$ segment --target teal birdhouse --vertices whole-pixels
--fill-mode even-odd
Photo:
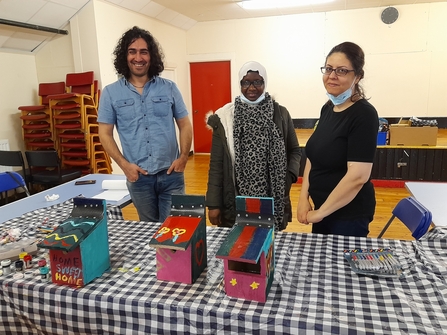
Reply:
[[[61,285],[67,285],[73,287],[82,287],[101,275],[110,268],[110,263],[106,208],[105,200],[84,198],[74,198],[73,203],[73,209],[70,216],[63,222],[51,233],[46,236],[37,246],[49,249],[50,265],[52,282]]]

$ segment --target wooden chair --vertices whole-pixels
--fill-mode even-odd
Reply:
[[[55,186],[80,177],[83,173],[78,169],[63,169],[57,152],[52,150],[46,151],[40,151],[26,151],[25,154],[30,170],[30,181],[31,185],[38,184],[46,186]]]
[[[20,110],[34,112],[32,111],[43,110],[49,106],[49,96],[52,95],[65,93],[66,89],[65,82],[53,82],[49,83],[40,83],[38,91],[39,103],[38,105],[26,106],[22,106],[18,108]]]
[[[412,236],[417,240],[421,238],[428,230],[432,222],[432,213],[413,197],[408,197],[399,201],[393,210],[391,217],[383,229],[378,236],[378,238],[381,238],[392,222],[396,217],[412,232]]]
[[[65,82],[56,82],[52,83],[43,83],[39,84],[39,90],[38,94],[39,98],[39,105],[23,106],[17,107],[21,111],[22,131],[26,150],[34,150],[34,148],[43,148],[48,149],[54,147],[53,121],[51,108],[49,106],[49,96],[57,94],[62,94],[66,92]]]
[[[69,73],[65,76],[68,93],[50,96],[50,107],[52,111],[54,126],[56,146],[62,160],[62,167],[76,167],[85,171],[93,171],[92,156],[90,150],[90,141],[87,131],[91,125],[97,125],[97,110],[98,88],[98,81],[94,79],[94,71],[89,71],[80,73]],[[83,139],[80,137],[81,132],[85,135]]]
[[[53,109],[66,109],[64,110],[79,108],[84,111],[86,106],[92,106],[96,108],[96,102],[95,104],[98,86],[97,81],[95,86],[94,71],[87,71],[89,72],[75,73],[68,73],[66,76],[66,84],[68,92],[67,93],[54,95],[49,96],[50,102],[50,107]]]

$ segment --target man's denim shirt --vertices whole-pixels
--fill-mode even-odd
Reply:
[[[129,162],[134,163],[151,174],[155,174],[162,170],[167,169],[179,155],[179,150],[175,130],[174,119],[180,119],[188,116],[188,112],[180,92],[178,88],[174,82],[157,76],[149,81],[144,87],[142,96],[124,77],[116,82],[106,86],[101,95],[98,114],[98,122],[115,125],[120,139],[123,155]]]

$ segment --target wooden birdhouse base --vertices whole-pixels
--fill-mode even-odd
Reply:
[[[199,267],[201,267],[206,256],[203,243],[199,243],[192,254],[192,244],[185,251],[162,248],[157,248],[156,256],[157,264],[157,279],[161,280],[179,282],[187,284],[193,284],[193,266],[195,263]]]
[[[273,272],[270,273],[270,277],[268,277],[264,274],[260,275],[261,268],[259,264],[252,264],[242,263],[231,261],[226,261],[224,268],[224,274],[225,290],[227,295],[232,297],[261,302],[266,302],[267,296],[273,277]],[[256,271],[252,265],[256,265],[257,271]],[[231,270],[231,268],[235,268],[235,270]]]

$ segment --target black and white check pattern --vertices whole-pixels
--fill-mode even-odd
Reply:
[[[39,226],[46,226],[51,227],[61,223],[71,214],[73,207],[73,201],[72,199],[59,204],[25,213],[21,216],[10,220],[0,225],[0,228],[19,228],[22,230],[26,230],[26,235],[30,238]],[[116,206],[107,205],[107,213],[108,219],[123,220],[123,215],[120,207]]]
[[[208,267],[195,283],[191,285],[156,280],[155,250],[147,245],[160,224],[132,221],[110,220],[108,226],[112,269],[83,288],[75,289],[43,282],[37,277],[18,279],[1,277],[0,310],[0,334],[372,334],[444,334],[447,327],[447,241],[445,231],[437,228],[420,241],[405,241],[308,234],[278,233],[275,240],[276,254],[275,278],[266,304],[226,297],[223,285],[223,262],[214,256],[230,229],[207,227]],[[351,270],[343,255],[345,249],[391,247],[406,270],[403,278],[376,278],[358,275]]]

